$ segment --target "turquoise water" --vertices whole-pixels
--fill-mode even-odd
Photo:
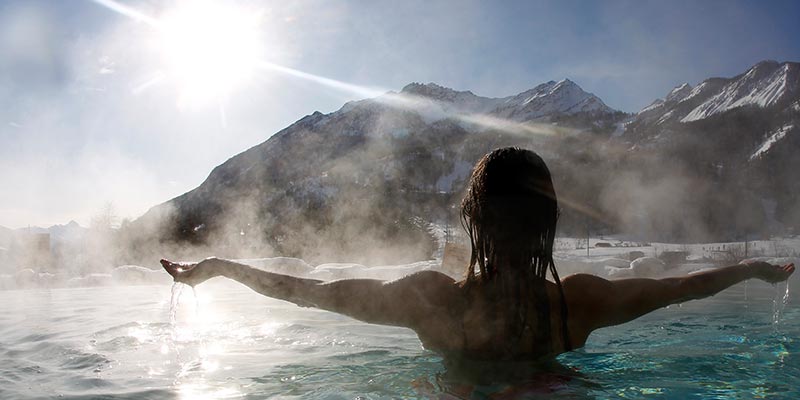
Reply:
[[[800,317],[791,297],[783,307],[784,284],[777,288],[758,282],[738,286],[709,299],[663,309],[627,324],[594,332],[584,349],[560,356],[557,363],[540,368],[529,365],[445,366],[439,356],[424,350],[410,330],[364,324],[345,317],[264,298],[228,282],[210,282],[197,288],[197,298],[186,288],[173,319],[170,315],[170,286],[154,286],[8,291],[0,293],[0,399],[64,398],[153,399],[302,398],[354,399],[401,398],[676,398],[800,398],[800,348],[796,339],[800,330]]]

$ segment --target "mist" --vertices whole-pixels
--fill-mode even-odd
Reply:
[[[183,101],[182,89],[165,62],[158,35],[149,24],[90,1],[77,6],[78,12],[38,2],[9,2],[0,9],[3,137],[0,160],[0,187],[0,224],[14,229],[76,222],[87,231],[75,250],[59,250],[54,236],[50,250],[60,255],[46,268],[16,257],[17,238],[3,242],[7,274],[23,269],[79,275],[108,272],[109,268],[132,264],[156,269],[158,257],[193,260],[209,256],[240,258],[295,257],[315,265],[330,262],[349,262],[372,266],[410,263],[442,257],[442,239],[430,232],[459,229],[458,206],[472,166],[480,156],[497,147],[511,145],[535,149],[550,165],[562,204],[561,236],[617,234],[643,241],[695,242],[748,240],[789,233],[794,219],[787,195],[770,192],[762,199],[756,188],[739,187],[736,172],[708,173],[717,166],[699,164],[683,149],[638,151],[630,142],[609,140],[627,117],[622,113],[601,120],[556,118],[536,122],[520,120],[399,90],[412,82],[432,82],[501,99],[553,79],[574,78],[583,88],[626,112],[637,111],[682,81],[697,82],[709,76],[732,76],[762,58],[797,59],[797,47],[765,31],[734,32],[725,27],[744,18],[783,21],[780,9],[750,15],[747,4],[724,9],[700,25],[697,6],[668,10],[659,5],[639,5],[621,14],[622,3],[608,4],[590,23],[574,12],[579,5],[515,5],[501,10],[479,3],[429,5],[421,16],[416,3],[379,7],[364,4],[320,5],[302,2],[283,5],[247,4],[261,16],[264,60],[260,73],[216,98]],[[161,16],[171,5],[136,2],[126,5],[148,16]],[[114,223],[96,224],[108,204],[113,204]],[[665,31],[655,36],[641,22],[643,15]],[[515,11],[534,18],[535,24],[508,17]],[[727,32],[732,39],[723,43],[706,32]],[[774,43],[767,51],[747,43]],[[534,38],[524,45],[507,37]],[[585,23],[585,33],[568,28]],[[695,37],[703,37],[702,46],[692,44]],[[685,21],[672,27],[665,21]]]
[[[796,287],[793,264],[800,264],[800,157],[800,3],[789,1],[632,2],[628,0],[376,2],[363,1],[165,0],[7,0],[0,3],[0,303],[0,397],[19,398],[505,398],[543,393],[556,398],[753,396],[798,398],[794,338],[800,334],[789,286]],[[559,207],[553,254],[536,250],[532,259],[547,262],[525,271],[523,254],[487,256],[492,271],[468,275],[473,251],[460,210],[476,161],[503,146],[529,149],[541,156],[550,170]]]

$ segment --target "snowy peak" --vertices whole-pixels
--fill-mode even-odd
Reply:
[[[696,89],[687,83],[684,83],[672,89],[664,98],[655,99],[655,101],[637,113],[637,117],[641,118],[648,122],[654,122],[661,124],[674,117],[675,112],[670,109],[677,104],[692,97]]]
[[[793,106],[800,103],[800,64],[795,62],[762,61],[749,68],[743,73],[731,78],[708,78],[694,87],[686,83],[676,86],[663,97],[658,99],[637,113],[631,123],[626,125],[625,136],[641,139],[658,137],[662,132],[672,132],[683,129],[679,125],[698,121],[743,107],[753,107],[767,113],[784,113],[786,118],[793,119],[792,115],[800,111],[800,106]]]
[[[684,97],[679,102],[689,102],[689,100],[697,100],[702,101],[712,96],[728,82],[728,79],[722,78],[710,78],[705,80],[695,87]]]
[[[581,113],[611,114],[617,111],[607,106],[596,96],[583,90],[580,86],[568,79],[565,79],[557,82],[553,81],[546,82],[520,94],[502,99],[501,104],[492,112],[497,116],[518,121],[532,120],[555,115],[567,115]]]
[[[434,100],[449,102],[453,102],[459,100],[467,98],[479,98],[470,91],[458,91],[432,83],[423,84],[414,82],[405,86],[401,91],[401,93],[414,95],[428,98]]]
[[[532,89],[524,92],[505,101],[525,106],[538,101],[541,99],[547,102],[555,102],[559,103],[561,111],[568,111],[583,103],[597,97],[592,94],[586,92],[576,84],[567,78],[558,82],[552,81],[539,85]]]
[[[665,97],[656,99],[651,104],[639,111],[639,114],[645,114],[665,106],[673,105],[692,98],[702,93],[709,87],[705,81],[696,87],[692,87],[689,83],[684,83],[673,88]]]
[[[458,91],[432,83],[423,84],[419,83],[411,83],[402,89],[401,94],[415,96],[425,100],[433,100],[445,110],[460,113],[476,113],[489,115],[520,122],[546,118],[561,115],[571,115],[581,113],[604,114],[613,114],[619,112],[604,104],[602,100],[590,93],[586,92],[574,82],[568,79],[557,81],[548,81],[516,95],[500,98],[491,98],[478,96],[469,91]]]
[[[687,97],[691,93],[693,88],[688,83],[684,83],[672,89],[669,94],[665,98],[665,102],[676,101],[680,101]]]
[[[798,81],[798,71],[800,64],[788,62],[780,63],[773,61],[762,61],[752,67],[745,73],[729,80],[720,90],[705,101],[690,111],[682,118],[680,122],[690,122],[702,119],[736,108],[746,106],[756,106],[762,108],[771,107],[793,94],[797,95]]]
[[[460,113],[487,113],[496,107],[498,99],[489,98],[478,96],[469,91],[458,91],[432,83],[423,84],[417,83],[412,83],[405,86],[401,91],[401,95],[409,95],[420,99],[433,101],[438,106],[448,111]]]
[[[558,82],[552,81],[539,85],[534,88],[514,97],[514,99],[524,98],[521,105],[526,105],[540,98],[552,97],[574,97],[578,101],[582,100],[588,94],[581,89],[577,84],[567,79]]]

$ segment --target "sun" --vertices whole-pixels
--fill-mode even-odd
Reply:
[[[179,86],[180,94],[179,103],[201,102],[221,98],[252,77],[260,59],[263,57],[260,24],[260,13],[236,7],[230,3],[203,1],[184,1],[158,19],[159,46],[165,62],[167,78]]]

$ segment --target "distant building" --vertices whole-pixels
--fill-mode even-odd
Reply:
[[[29,268],[39,271],[48,271],[53,269],[54,265],[54,259],[51,247],[51,240],[50,233],[27,233],[21,236],[21,258],[20,256],[21,265],[17,265],[20,269]]]

